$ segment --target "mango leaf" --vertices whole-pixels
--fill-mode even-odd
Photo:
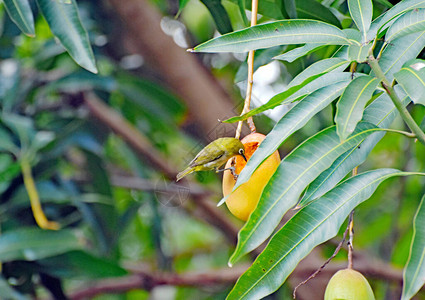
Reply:
[[[425,255],[425,204],[424,206],[425,199],[425,194],[422,198],[413,221],[413,235],[411,244],[409,257],[403,272],[403,290],[401,300],[408,300],[412,298],[425,283],[425,263],[424,259]]]
[[[334,72],[343,72],[349,64],[351,62],[341,58],[336,57],[332,58],[328,58],[315,62],[305,69],[294,78],[291,81],[288,85],[288,88],[297,85],[301,83],[310,77],[316,75],[323,73]]]
[[[31,261],[57,255],[73,250],[81,249],[82,247],[81,241],[78,239],[74,232],[67,230],[54,231],[48,230],[44,230],[37,228],[26,228],[4,232],[0,237],[0,261],[7,261],[23,259]]]
[[[306,140],[285,157],[265,187],[256,209],[252,213],[242,229],[239,231],[237,246],[229,261],[232,264],[245,254],[257,247],[268,238],[280,221],[285,213],[298,202],[298,199],[304,189],[318,176],[325,170],[342,154],[351,149],[366,137],[380,129],[369,123],[362,123],[358,125],[355,133],[346,140],[342,142],[339,141],[335,126],[330,127],[320,132]]]
[[[357,63],[362,63],[366,61],[369,54],[369,49],[371,48],[372,44],[360,45],[354,44],[349,46],[348,47],[348,56],[349,60],[359,62]]]
[[[57,1],[45,0],[37,0],[38,5],[48,24],[53,33],[58,39],[73,59],[82,67],[93,73],[97,73],[94,55],[89,40],[88,35],[82,24],[80,19],[76,2],[72,0],[70,4]]]
[[[373,8],[371,0],[348,0],[348,6],[350,14],[357,27],[362,33],[362,42],[367,42],[367,33],[370,27],[372,19]]]
[[[337,17],[332,13],[330,9],[326,7],[319,2],[314,0],[296,0],[295,5],[297,16],[297,18],[304,19],[311,19],[318,20],[337,26],[341,26],[341,24]]]
[[[240,299],[260,299],[276,290],[282,285],[301,259],[305,257],[313,248],[335,236],[346,218],[353,209],[371,196],[382,181],[395,176],[417,175],[425,175],[421,173],[414,173],[402,172],[392,169],[380,169],[364,173],[348,179],[327,194],[306,206],[291,218],[273,237],[265,249],[257,258],[249,269],[241,276],[228,296],[227,300]]]
[[[19,28],[22,32],[31,37],[35,36],[34,20],[30,5],[28,0],[3,0],[6,10],[8,14],[13,21]]]
[[[357,124],[362,118],[364,108],[367,102],[369,101],[379,82],[377,78],[370,76],[362,76],[354,79],[346,88],[337,104],[337,109],[335,119],[336,126],[338,135],[341,140],[345,140],[354,130]]]
[[[416,33],[410,34],[409,35],[397,38],[387,45],[379,61],[379,65],[386,76],[388,80],[392,81],[394,77],[394,73],[398,71],[406,62],[417,57],[422,50],[425,46],[425,32],[420,32]]]
[[[216,25],[218,31],[222,34],[229,33],[227,32],[232,32],[233,30],[228,14],[221,2],[221,0],[201,0],[202,3],[206,6],[210,13]]]
[[[305,192],[303,198],[298,204],[299,207],[304,206],[311,201],[321,196],[330,190],[354,168],[364,162],[372,150],[375,146],[385,134],[385,132],[376,132],[369,136],[354,147],[342,155],[325,171],[311,183]],[[362,121],[371,123],[381,128],[388,128],[398,114],[396,109],[387,94],[382,94],[365,109]],[[406,97],[402,100],[405,106],[410,102],[410,98]]]
[[[111,261],[93,255],[87,252],[80,250],[72,251],[63,254],[38,261],[38,263],[41,267],[42,271],[57,277],[80,277],[99,278],[116,277],[126,275],[128,272],[115,263]]]
[[[314,75],[310,77],[305,80],[300,84],[293,86],[291,86],[285,91],[272,97],[267,103],[250,111],[244,115],[230,118],[224,122],[228,123],[232,123],[240,120],[244,120],[251,116],[255,115],[262,112],[276,107],[279,105],[287,103],[298,100],[311,93],[323,87],[331,85],[335,83],[347,81],[351,81],[351,73],[347,72],[332,72],[328,73],[322,73]]]
[[[316,50],[325,46],[324,44],[306,44],[306,45],[299,47],[298,47],[280,55],[274,57],[274,59],[290,62],[292,62],[299,58],[311,53]]]
[[[420,104],[425,105],[425,61],[420,60],[416,60],[418,64],[422,64],[421,68],[416,69],[411,66],[406,66],[396,73],[394,75],[397,81],[403,88],[415,104]]]
[[[389,42],[397,38],[413,33],[425,30],[425,9],[416,9],[406,13],[397,19],[391,26],[388,30],[385,36],[386,42]]]
[[[189,1],[190,0],[179,0],[179,8],[175,18],[178,18]]]
[[[312,20],[282,20],[274,22],[259,25],[233,32],[208,41],[195,47],[191,52],[245,52],[262,48],[267,48],[280,45],[290,44],[321,43],[337,45],[343,45],[352,43],[345,35],[342,30],[332,25],[320,21]]]
[[[425,0],[409,0],[407,1],[402,1],[394,6],[383,15],[379,17],[373,22],[367,35],[367,40],[373,39],[379,33],[381,33],[393,23],[395,19],[404,13],[411,10],[419,8],[425,8]]]

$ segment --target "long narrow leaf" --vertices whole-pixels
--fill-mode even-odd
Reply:
[[[362,76],[354,79],[346,88],[337,104],[337,110],[335,120],[338,134],[341,140],[345,140],[354,130],[357,124],[362,118],[364,108],[367,102],[369,101],[379,82],[377,78],[369,76]]]
[[[385,36],[387,43],[395,39],[406,35],[412,33],[423,31],[425,30],[425,9],[417,9],[406,13],[396,20],[391,26],[388,30]]]
[[[76,2],[74,0],[69,4],[58,1],[44,0],[37,0],[40,9],[53,33],[58,39],[73,59],[82,67],[94,73],[97,73],[97,69],[95,64],[95,60],[89,40],[88,35],[82,24],[80,19]]]
[[[81,249],[82,246],[74,233],[68,230],[52,231],[35,228],[27,228],[3,233],[0,237],[0,261],[6,261],[22,259],[27,260],[35,260],[64,253],[72,250]]]
[[[337,17],[333,14],[331,10],[317,1],[313,0],[296,0],[296,7],[297,17],[301,19],[310,19],[319,20],[339,27],[341,26],[340,22]]]
[[[350,14],[356,25],[359,30],[361,31],[363,39],[362,41],[365,42],[367,41],[367,31],[369,30],[372,19],[373,8],[371,0],[348,0],[348,6]]]
[[[412,59],[416,58],[425,46],[425,32],[418,32],[401,37],[394,40],[390,43],[387,46],[384,50],[382,55],[379,61],[379,65],[386,76],[388,80],[392,81],[394,77],[394,73],[398,71],[402,67],[404,63]]]
[[[408,300],[412,298],[425,283],[425,204],[424,206],[425,198],[425,194],[420,203],[413,222],[413,234],[409,257],[403,272],[403,290],[401,300]]]
[[[6,10],[8,14],[13,21],[19,28],[22,32],[29,36],[35,36],[34,20],[30,5],[28,0],[3,0]]]
[[[343,142],[339,141],[335,126],[330,127],[318,133],[304,142],[284,158],[276,171],[266,186],[257,206],[239,233],[237,246],[229,261],[232,264],[237,261],[240,257],[257,247],[268,238],[278,224],[285,213],[296,204],[301,193],[311,182],[325,170],[341,155],[356,145],[363,139],[379,129],[369,123],[360,123],[355,133]]]
[[[370,197],[382,181],[394,176],[414,175],[419,173],[405,173],[392,169],[380,169],[360,174],[347,180],[319,199],[311,203],[296,214],[275,234],[265,249],[257,258],[250,268],[241,276],[228,296],[228,300],[239,299],[261,299],[279,288],[294,269],[300,260],[304,257],[316,246],[335,236],[349,213],[358,205]]]
[[[351,80],[351,73],[347,72],[336,72],[326,73],[322,73],[313,75],[305,80],[301,83],[295,86],[289,85],[287,90],[281,93],[274,96],[265,104],[252,110],[245,114],[241,116],[230,118],[224,122],[232,123],[240,120],[244,120],[249,117],[265,111],[276,107],[282,104],[291,102],[299,99],[323,87],[331,85],[340,82],[345,82]]]
[[[275,46],[289,44],[321,43],[339,45],[351,44],[352,42],[347,38],[342,30],[332,25],[320,21],[310,20],[282,20],[274,22],[263,24],[230,33],[208,41],[196,47],[190,51],[197,52],[242,52]]]
[[[298,47],[280,55],[279,55],[273,58],[275,59],[290,62],[292,62],[299,58],[311,53],[316,50],[323,47],[325,45],[323,44],[306,44],[306,45],[299,47]]]
[[[202,3],[206,6],[210,13],[216,25],[218,31],[222,34],[228,33],[233,31],[233,30],[230,19],[227,13],[227,12],[221,2],[221,0],[201,0]]]
[[[418,8],[425,8],[425,0],[406,0],[400,2],[394,6],[381,17],[377,19],[373,22],[367,35],[367,40],[373,39],[378,33],[382,32],[389,26],[393,23],[395,19],[407,11],[412,10]]]
[[[417,70],[409,66],[407,66],[402,68],[399,72],[395,73],[394,75],[398,82],[409,96],[415,104],[420,104],[425,105],[425,67]],[[425,61],[421,63],[425,65]]]
[[[333,163],[331,167],[324,172],[310,184],[298,206],[303,206],[312,200],[321,196],[330,190],[341,180],[355,167],[363,163],[372,150],[385,134],[385,132],[376,132],[342,155]],[[388,128],[398,114],[396,109],[387,94],[383,94],[366,108],[363,117],[363,121],[371,123],[381,128]],[[396,86],[397,95],[398,94],[404,97],[402,101],[405,107],[411,100],[401,92],[400,86]]]

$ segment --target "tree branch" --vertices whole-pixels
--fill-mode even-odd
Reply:
[[[128,49],[142,55],[151,65],[157,69],[162,77],[176,93],[182,97],[195,121],[203,129],[203,133],[217,135],[215,129],[219,126],[223,126],[224,132],[229,136],[234,130],[232,124],[219,123],[218,119],[223,120],[235,114],[233,102],[211,75],[198,61],[195,55],[187,52],[175,44],[172,38],[164,33],[160,26],[162,17],[156,8],[145,0],[126,0],[124,6],[122,0],[109,0],[115,14],[119,16],[132,43],[133,49]],[[219,136],[213,136],[206,139],[214,139]]]

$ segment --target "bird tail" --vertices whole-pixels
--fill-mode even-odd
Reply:
[[[194,172],[194,168],[193,167],[189,167],[187,168],[181,172],[177,174],[176,178],[176,182],[177,182],[187,175],[193,172]]]

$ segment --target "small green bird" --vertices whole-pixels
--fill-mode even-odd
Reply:
[[[194,159],[190,162],[188,167],[183,171],[177,174],[177,178],[176,181],[178,181],[187,175],[193,172],[197,171],[216,170],[216,172],[223,171],[226,169],[218,170],[218,168],[227,162],[231,158],[236,155],[240,155],[246,160],[245,154],[245,150],[244,146],[239,139],[233,138],[220,138],[215,140],[209,144],[198,153]]]

